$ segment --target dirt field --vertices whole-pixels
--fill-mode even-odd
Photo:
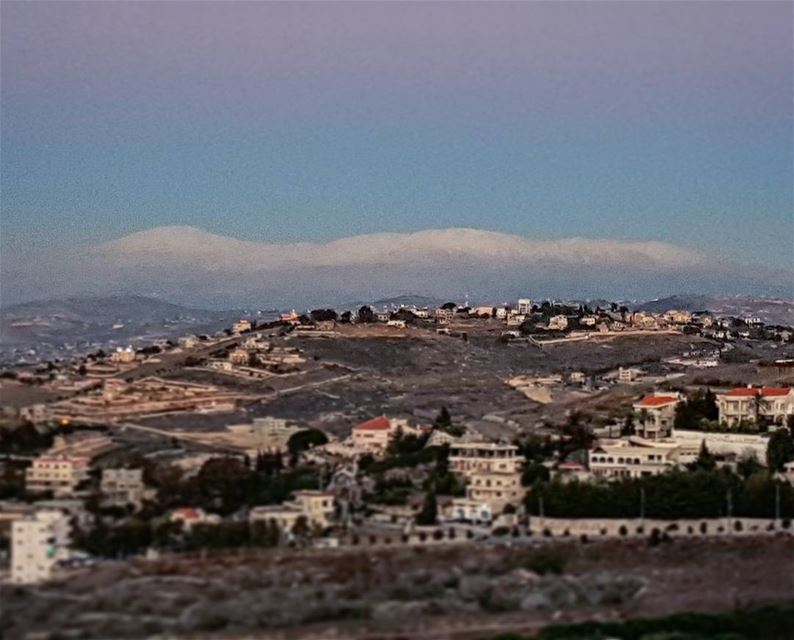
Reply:
[[[0,625],[7,638],[79,638],[144,637],[160,633],[173,637],[251,637],[299,640],[334,638],[346,640],[400,638],[469,639],[494,637],[498,632],[536,630],[552,622],[657,616],[684,611],[724,612],[739,607],[794,604],[794,545],[783,539],[683,540],[652,547],[643,541],[495,546],[475,543],[429,548],[303,552],[275,551],[252,555],[225,554],[213,558],[113,564],[71,577],[67,583],[32,589],[0,587]]]

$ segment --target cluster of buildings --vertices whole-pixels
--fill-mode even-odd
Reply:
[[[51,418],[96,423],[115,422],[153,414],[160,414],[183,411],[226,411],[234,409],[238,401],[243,397],[240,393],[229,391],[213,385],[202,384],[148,377],[131,382],[116,378],[104,380],[102,389],[51,404]]]
[[[265,378],[277,374],[289,373],[298,371],[307,360],[298,348],[287,346],[277,346],[257,335],[252,335],[241,342],[239,346],[230,349],[225,359],[212,359],[207,363],[206,367],[219,372],[246,377],[256,377]]]

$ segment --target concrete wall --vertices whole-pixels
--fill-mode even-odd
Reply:
[[[735,454],[740,456],[750,451],[754,452],[758,461],[766,466],[766,453],[768,438],[759,435],[749,434],[708,432],[674,429],[673,438],[684,444],[694,444],[698,446],[704,441],[710,452],[716,454]]]
[[[740,518],[690,519],[669,520],[641,519],[572,519],[531,517],[529,528],[533,535],[560,537],[578,537],[584,534],[590,538],[599,538],[648,537],[654,529],[673,537],[734,536],[746,536],[783,534],[794,535],[794,523],[785,520]],[[788,529],[783,525],[788,524]]]

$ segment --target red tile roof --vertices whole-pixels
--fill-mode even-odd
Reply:
[[[584,470],[584,467],[580,464],[573,462],[562,462],[557,465],[557,470]]]
[[[172,515],[176,517],[180,517],[184,519],[189,520],[199,519],[200,515],[196,509],[187,507],[189,508],[178,508],[173,511]]]
[[[731,397],[752,397],[758,394],[760,390],[762,396],[766,397],[773,396],[785,396],[791,392],[791,388],[783,387],[764,387],[760,388],[754,387],[741,387],[732,389],[724,395]]]
[[[672,403],[677,403],[679,399],[675,396],[646,396],[638,403],[640,406],[647,407],[656,407],[661,406]]]
[[[390,429],[390,420],[384,416],[379,416],[379,417],[366,421],[355,426],[353,430],[374,430],[378,431]]]

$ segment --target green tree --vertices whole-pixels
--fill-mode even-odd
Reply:
[[[431,490],[426,493],[423,505],[416,517],[416,524],[424,526],[428,526],[437,524],[437,518],[438,512],[436,495],[434,490]]]
[[[698,457],[690,466],[690,470],[698,470],[711,471],[716,468],[716,460],[707,447],[705,440],[702,440]]]
[[[626,416],[621,431],[621,436],[629,436],[634,435],[635,430],[634,423],[634,413],[632,412]]]
[[[333,321],[337,320],[337,313],[332,309],[315,309],[310,312],[310,317],[314,322],[327,321]]]
[[[370,306],[364,305],[358,310],[357,317],[359,323],[373,323],[375,320],[375,315]]]
[[[314,447],[323,445],[327,443],[328,439],[325,433],[318,429],[311,428],[295,432],[289,439],[287,444],[288,450],[290,454],[298,454]]]
[[[785,463],[794,460],[794,439],[791,432],[786,428],[775,430],[770,436],[767,448],[767,461],[770,471],[775,472],[783,470]]]

